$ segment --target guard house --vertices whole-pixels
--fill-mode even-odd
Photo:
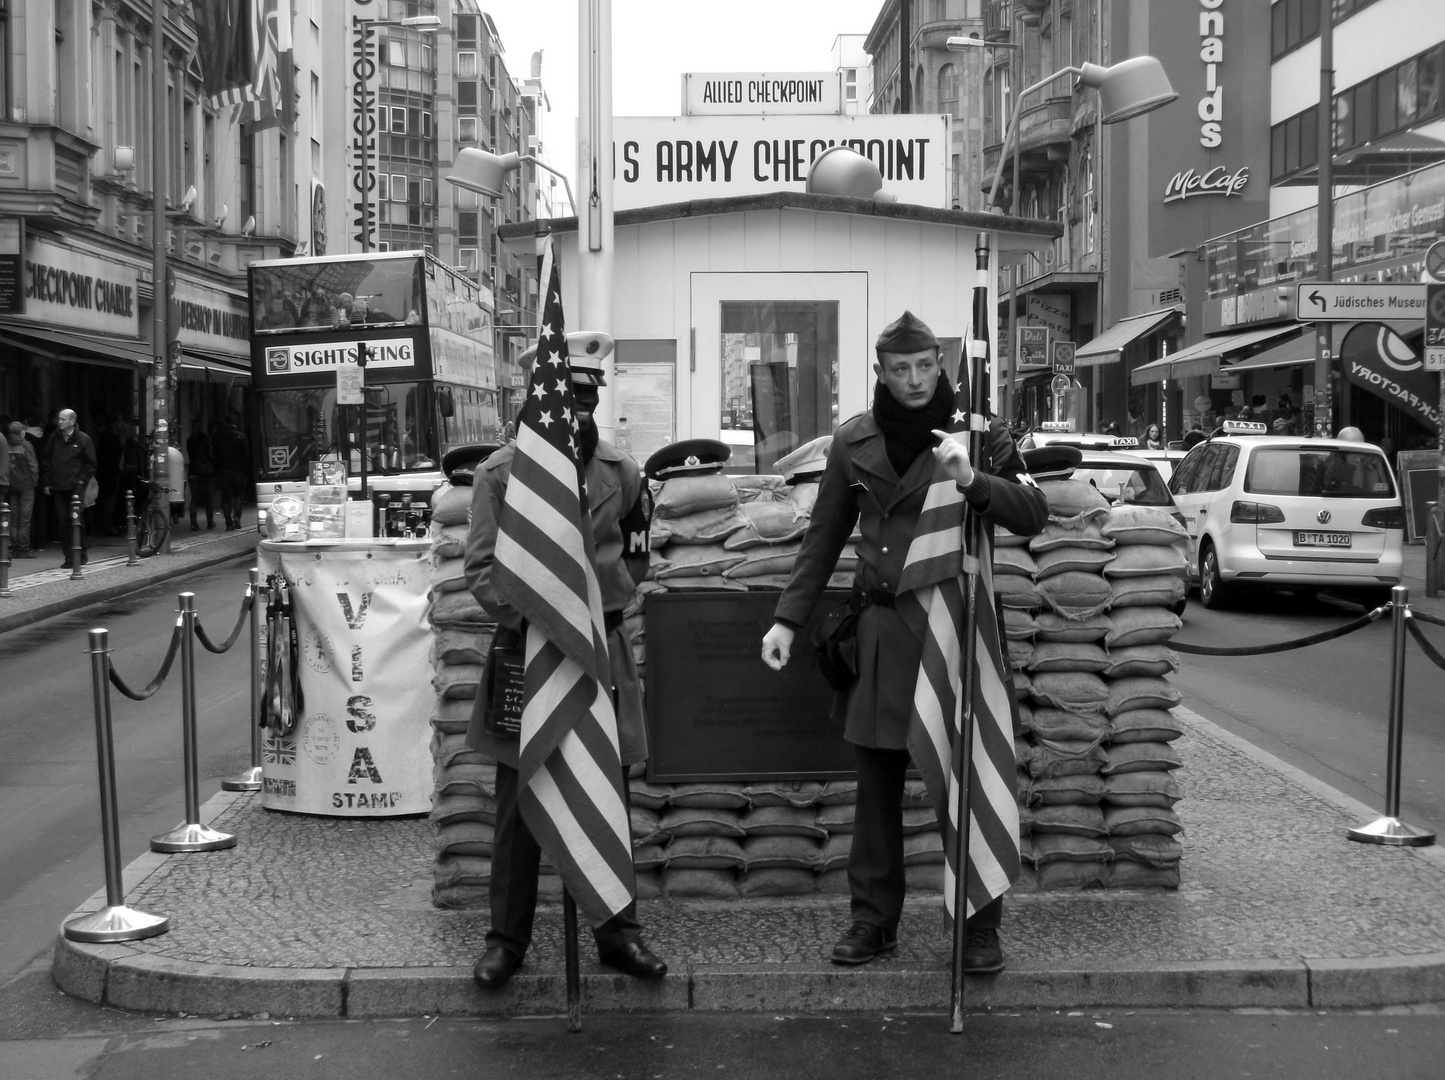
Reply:
[[[613,400],[604,397],[598,419],[639,462],[669,442],[696,437],[718,438],[732,446],[731,473],[772,473],[776,459],[870,406],[875,382],[873,342],[882,328],[907,308],[926,321],[942,341],[950,377],[955,380],[970,324],[977,275],[976,240],[984,232],[991,242],[987,286],[994,294],[998,263],[1047,247],[1062,231],[1054,222],[794,191],[777,191],[619,210],[615,215],[613,324],[606,329],[617,339],[608,379]],[[571,313],[578,311],[577,218],[573,217],[506,224],[498,233],[512,251],[533,252],[549,232],[561,263],[563,305],[571,330],[580,330]],[[988,325],[978,335],[990,344],[995,403],[1002,370],[992,343],[998,340],[991,297]]]

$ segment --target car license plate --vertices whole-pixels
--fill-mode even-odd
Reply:
[[[1296,531],[1294,538],[1295,547],[1334,547],[1347,548],[1351,546],[1351,535],[1347,533],[1302,531]]]

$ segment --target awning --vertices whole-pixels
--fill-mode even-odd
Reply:
[[[1131,384],[1142,385],[1165,380],[1212,374],[1220,370],[1222,359],[1261,343],[1290,334],[1298,334],[1298,324],[1289,324],[1229,335],[1219,335],[1205,340],[1159,360],[1141,366],[1131,371]]]
[[[1307,329],[1299,332],[1297,336],[1284,341],[1248,358],[1229,365],[1224,370],[1230,373],[1254,370],[1270,369],[1298,365],[1314,362],[1316,349],[1314,331]]]
[[[150,343],[145,341],[72,331],[64,331],[11,319],[0,319],[0,333],[19,340],[29,347],[58,359],[69,359],[68,354],[84,354],[84,359],[90,362],[128,367],[134,364],[152,362]]]
[[[1076,349],[1075,362],[1077,366],[1090,366],[1119,361],[1123,349],[1133,341],[1148,334],[1176,316],[1176,309],[1168,308],[1122,319],[1102,333]]]
[[[230,357],[225,355],[183,346],[183,350],[179,362],[182,372],[187,369],[208,371],[229,376],[241,376],[249,378],[250,372],[249,358]]]
[[[1367,143],[1333,158],[1331,179],[1334,185],[1369,185],[1429,166],[1445,159],[1445,143],[1415,131],[1405,130]],[[1279,186],[1316,186],[1318,182],[1318,166],[1314,166],[1283,181]]]

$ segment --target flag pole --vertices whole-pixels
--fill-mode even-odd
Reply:
[[[580,989],[580,963],[578,941],[578,921],[576,904],[570,891],[563,889],[563,907],[565,946],[565,969],[568,1027],[570,1034],[582,1031],[582,1019]]]
[[[955,815],[958,849],[954,887],[951,998],[951,1032],[958,1035],[963,1029],[964,1001],[964,947],[966,938],[967,878],[970,854],[970,782],[973,763],[975,671],[977,658],[978,557],[986,550],[981,537],[982,517],[965,504],[963,572],[965,576],[966,598],[963,618],[959,745],[953,754],[958,763],[957,801]],[[980,230],[976,243],[976,273],[967,364],[959,375],[970,379],[968,456],[975,469],[981,467],[984,444],[984,419],[989,387],[987,328],[989,250],[988,235]]]

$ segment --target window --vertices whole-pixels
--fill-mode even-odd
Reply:
[[[381,203],[389,201],[389,175],[384,173],[380,173],[376,175],[376,202]]]
[[[475,211],[457,212],[457,227],[458,239],[460,243],[474,245],[478,243],[480,214]]]
[[[938,95],[940,111],[951,116],[957,115],[959,91],[958,86],[957,68],[952,64],[945,64],[940,69],[938,75]]]
[[[407,112],[406,108],[394,107],[390,110],[391,114],[391,119],[390,130],[396,134],[405,134],[407,131]]]
[[[456,87],[456,102],[459,115],[476,115],[478,111],[478,83],[464,81],[458,83]]]
[[[467,273],[474,273],[477,269],[478,248],[474,247],[462,247],[458,249],[458,258],[459,264],[464,268]]]
[[[478,140],[478,119],[474,117],[458,117],[458,141],[462,143],[475,144]]]
[[[844,71],[844,96],[846,101],[854,103],[857,99],[857,70],[851,68]]]
[[[405,41],[394,38],[387,38],[387,60],[388,66],[405,68],[407,51]]]
[[[391,202],[406,202],[408,195],[408,180],[406,176],[402,174],[393,174],[391,182]]]
[[[431,112],[423,110],[421,113],[421,134],[423,138],[432,138],[432,122],[433,116]]]
[[[458,48],[476,49],[478,41],[477,17],[470,15],[457,15],[455,22],[455,35]]]
[[[456,77],[466,79],[472,79],[477,77],[477,53],[473,51],[457,51],[456,56]]]

